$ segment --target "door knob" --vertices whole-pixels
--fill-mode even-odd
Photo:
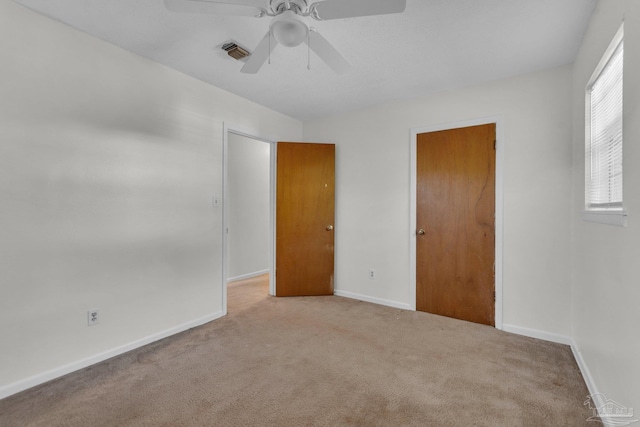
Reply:
[[[421,228],[422,229],[417,230],[417,234],[420,235],[425,235],[425,230]]]
[[[333,230],[333,226],[332,225],[328,225],[326,228],[327,231],[331,231]]]

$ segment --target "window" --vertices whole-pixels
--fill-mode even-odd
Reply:
[[[622,26],[597,68],[586,89],[587,120],[585,168],[585,207],[588,220],[611,223],[612,218],[625,216],[623,209],[623,70],[624,51],[623,28]]]

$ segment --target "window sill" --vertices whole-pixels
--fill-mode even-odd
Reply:
[[[611,225],[623,227],[626,227],[627,223],[627,212],[622,210],[617,211],[605,210],[586,210],[581,213],[581,218],[585,221],[591,222]]]

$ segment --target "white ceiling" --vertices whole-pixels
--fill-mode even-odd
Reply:
[[[252,51],[267,31],[270,18],[239,17],[172,13],[165,9],[162,0],[15,0],[20,3],[104,40],[221,88],[298,119],[305,120],[351,111],[399,99],[411,98],[559,66],[573,62],[595,4],[595,0],[407,0],[407,10],[402,14],[355,18],[321,22],[305,18],[352,63],[353,69],[347,74],[337,75],[311,53],[311,70],[307,70],[307,49],[304,44],[295,48],[277,47],[271,57],[271,62],[254,75],[239,73],[244,63],[233,59],[220,49],[222,43],[232,40]]]

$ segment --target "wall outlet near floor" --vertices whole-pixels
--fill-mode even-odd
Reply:
[[[369,279],[375,279],[376,277],[376,270],[372,269],[370,269],[369,272]]]
[[[99,309],[91,309],[93,310],[88,310],[87,314],[87,318],[88,326],[92,326],[98,324],[100,320],[100,314]]]

